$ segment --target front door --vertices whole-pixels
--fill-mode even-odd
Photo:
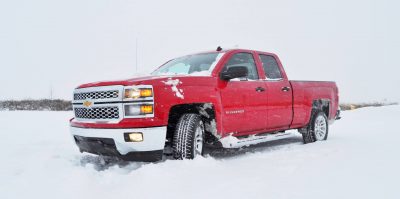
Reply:
[[[264,81],[260,80],[254,58],[252,53],[244,52],[233,54],[221,71],[227,70],[230,66],[246,66],[249,72],[247,78],[233,79],[227,82],[223,82],[220,90],[222,103],[223,112],[222,121],[224,133],[232,133],[236,135],[244,134],[263,129],[265,129],[267,125],[267,121],[264,119],[267,117],[266,106],[266,90]]]

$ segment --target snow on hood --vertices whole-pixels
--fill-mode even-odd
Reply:
[[[136,77],[128,79],[112,81],[102,81],[84,84],[83,84],[76,88],[96,87],[105,86],[109,86],[120,85],[124,86],[143,85],[150,85],[157,86],[157,85],[176,87],[184,82],[185,86],[192,85],[210,85],[210,81],[206,80],[213,77],[197,76],[190,76],[186,75],[174,76],[168,75],[170,76],[164,75],[154,75],[152,76],[146,76]],[[176,96],[183,97],[183,93],[182,89],[177,88],[177,92]]]
[[[168,78],[168,76],[154,76],[148,75],[146,76],[140,76],[127,79],[119,80],[105,81],[101,81],[84,84],[80,85],[78,88],[94,87],[103,86],[119,85],[128,86],[139,84],[143,81],[155,80]]]

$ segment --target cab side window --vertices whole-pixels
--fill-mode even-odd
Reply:
[[[260,79],[259,78],[255,61],[252,54],[250,53],[237,53],[232,56],[227,63],[224,68],[223,71],[225,71],[229,68],[233,66],[243,66],[247,67],[248,71],[248,74],[247,79],[256,80]]]
[[[268,79],[278,79],[282,78],[282,75],[279,68],[278,64],[276,60],[273,56],[267,55],[261,55],[263,54],[259,55],[262,62],[262,64],[265,74]]]

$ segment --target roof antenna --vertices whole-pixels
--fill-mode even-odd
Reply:
[[[221,51],[222,49],[219,45],[216,50],[217,51]]]
[[[136,74],[138,71],[138,38],[136,38],[136,40],[135,45],[136,43],[135,49],[136,47],[135,52],[135,63],[136,69],[135,67],[136,71],[135,69]]]

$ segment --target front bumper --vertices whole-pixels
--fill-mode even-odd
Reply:
[[[161,160],[166,138],[166,126],[161,127],[140,128],[118,129],[105,129],[87,128],[71,127],[71,133],[75,141],[81,152],[86,152],[101,155],[112,156],[116,156],[126,160],[143,161],[156,161]],[[128,133],[131,132],[141,132],[143,135],[143,142],[126,142],[124,138],[124,133]]]

